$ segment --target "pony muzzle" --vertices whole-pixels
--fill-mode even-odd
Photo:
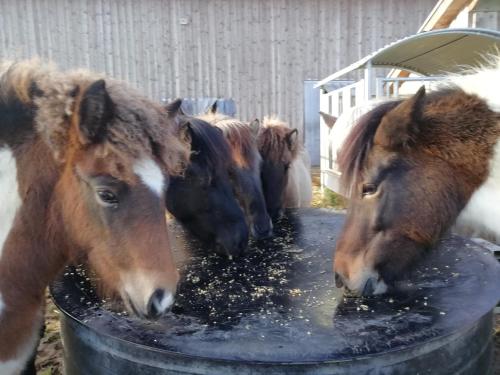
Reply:
[[[129,274],[124,277],[123,288],[122,286],[121,295],[127,309],[134,314],[141,318],[154,319],[159,317],[170,310],[174,303],[176,285],[169,285],[165,282],[160,283],[158,277],[150,277],[142,272],[140,273]]]
[[[172,293],[168,292],[163,289],[156,289],[154,293],[150,297],[147,307],[147,312],[146,317],[150,319],[154,319],[159,317],[168,311],[172,306],[174,301],[174,297]]]
[[[347,289],[353,294],[361,296],[367,296],[380,295],[386,293],[388,289],[387,285],[381,278],[378,274],[373,274],[362,278],[355,283],[354,283],[353,287],[349,287],[349,283],[345,284]]]
[[[266,239],[272,237],[273,233],[273,226],[272,222],[270,218],[268,218],[267,223],[266,221],[264,225],[259,225],[258,223],[254,223],[252,226],[252,237],[257,240],[261,240]]]
[[[350,275],[350,277],[345,277],[339,272],[335,271],[335,286],[338,288],[345,288],[346,294],[358,296],[369,296],[387,293],[388,287],[377,271],[366,269],[363,270],[354,274]]]
[[[136,297],[125,292],[122,294],[122,298],[127,309],[127,310],[140,318],[153,319],[158,318],[170,310],[174,302],[174,294],[164,289],[158,288],[146,298]],[[147,304],[143,302],[147,300]]]

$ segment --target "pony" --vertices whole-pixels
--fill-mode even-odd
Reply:
[[[257,137],[259,126],[258,121],[248,123],[217,113],[213,111],[196,117],[208,122],[222,131],[230,147],[232,161],[234,166],[233,177],[233,184],[236,194],[245,213],[252,237],[258,240],[264,239],[272,236],[272,223],[266,208],[264,196],[262,191],[261,174],[261,158],[257,146]]]
[[[167,113],[171,116],[177,116],[180,126],[185,127],[191,146],[192,151],[189,165],[182,176],[175,176],[171,178],[166,201],[168,211],[186,227],[192,233],[203,241],[215,244],[217,251],[230,257],[240,255],[247,247],[249,234],[244,214],[234,194],[230,173],[233,168],[229,146],[220,130],[202,120],[192,117],[178,115],[182,101],[177,99],[166,106]]]
[[[0,374],[19,374],[36,348],[39,330],[43,322],[43,313],[46,287],[69,261],[85,258],[99,277],[99,281],[111,296],[121,297],[129,310],[140,317],[155,318],[167,311],[173,302],[179,276],[170,251],[164,209],[164,198],[169,176],[181,174],[189,160],[189,146],[174,125],[170,126],[162,108],[146,99],[122,83],[85,71],[60,71],[53,65],[36,60],[2,63],[0,67],[0,188],[2,199],[0,212]]]
[[[454,224],[466,224],[498,236],[500,232],[500,99],[496,91],[500,81],[500,58],[495,66],[479,68],[465,75],[448,77],[439,88],[427,94],[424,86],[410,98],[383,103],[364,115],[348,135],[338,155],[342,184],[350,199],[345,225],[336,243],[334,267],[337,288],[343,286],[359,295],[372,295],[381,294],[394,288],[397,280],[409,273],[415,264]]]
[[[310,173],[310,161],[309,156],[298,140],[298,130],[289,128],[287,124],[276,117],[265,117],[259,131],[258,138],[258,147],[263,161],[261,174],[263,190],[266,202],[267,209],[273,219],[280,216],[284,208],[309,207],[312,199],[312,183]]]

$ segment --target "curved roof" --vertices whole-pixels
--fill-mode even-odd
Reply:
[[[459,72],[462,67],[476,65],[483,60],[482,56],[500,51],[500,32],[495,30],[466,28],[464,29],[443,29],[425,32],[404,38],[388,45],[320,81],[315,87],[319,87],[354,70],[367,67],[371,63],[371,67],[390,67],[417,73],[426,76],[441,75],[445,73]]]

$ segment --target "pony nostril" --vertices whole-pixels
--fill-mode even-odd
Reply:
[[[339,273],[335,272],[335,284],[337,288],[341,288],[345,285],[344,284],[343,280]]]
[[[164,313],[170,308],[173,303],[173,297],[171,293],[166,292],[162,289],[156,289],[150,298],[148,303],[147,310],[147,318],[156,318],[160,316]]]

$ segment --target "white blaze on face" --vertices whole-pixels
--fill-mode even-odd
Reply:
[[[161,196],[166,186],[164,175],[161,169],[156,162],[149,158],[144,158],[135,162],[133,169],[134,171],[139,177],[144,184],[159,196]]]
[[[0,195],[1,199],[0,212],[0,261],[2,254],[3,248],[8,235],[13,225],[16,214],[22,203],[18,190],[17,171],[16,161],[12,152],[9,147],[0,148]]]

